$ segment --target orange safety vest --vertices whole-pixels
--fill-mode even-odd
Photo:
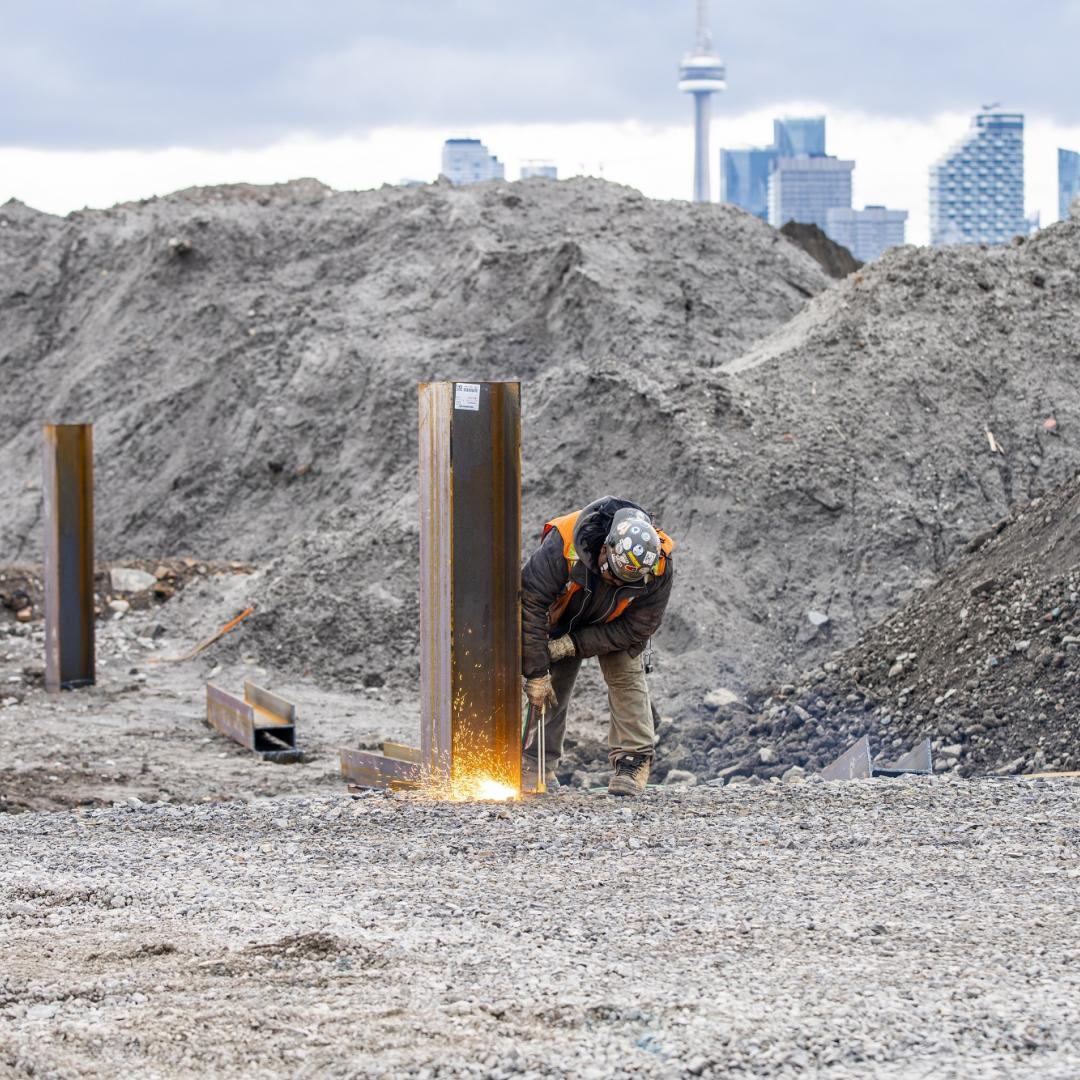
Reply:
[[[549,625],[554,625],[565,611],[572,597],[582,586],[568,578],[574,565],[579,560],[573,542],[574,527],[582,511],[581,510],[559,517],[545,523],[543,531],[544,539],[552,529],[557,529],[563,541],[563,551],[567,564],[568,580],[565,590],[551,605],[548,613]],[[667,557],[671,555],[675,545],[673,540],[665,533],[653,525],[661,542],[661,555],[651,573],[658,578],[666,572]],[[605,621],[610,622],[619,617],[636,597],[630,596],[619,599],[612,613]]]

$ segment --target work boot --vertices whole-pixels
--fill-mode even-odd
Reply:
[[[645,754],[635,753],[627,753],[616,759],[615,772],[608,785],[608,794],[616,796],[639,796],[644,792],[651,767],[651,758]]]

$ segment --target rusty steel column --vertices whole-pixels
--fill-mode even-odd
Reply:
[[[44,560],[46,689],[53,692],[95,683],[92,424],[63,424],[44,426]]]
[[[430,780],[449,784],[481,775],[520,790],[521,698],[520,659],[520,399],[518,383],[428,383],[419,386],[419,428],[421,587],[421,769]]]

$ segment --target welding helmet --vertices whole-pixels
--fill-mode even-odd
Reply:
[[[636,508],[624,508],[615,513],[606,541],[608,567],[616,577],[628,583],[639,582],[654,571],[661,554],[661,541],[647,514]]]

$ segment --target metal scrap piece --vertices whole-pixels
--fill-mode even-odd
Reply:
[[[933,773],[932,749],[930,739],[925,739],[914,748],[893,763],[874,766],[873,775],[887,777],[895,777],[903,775],[928,775]]]
[[[925,739],[912,750],[893,763],[874,765],[871,758],[869,736],[864,735],[819,774],[822,780],[846,780],[876,777],[898,777],[904,775],[922,775],[933,774],[931,740]]]
[[[820,772],[821,780],[847,780],[869,778],[872,774],[872,769],[869,742],[869,737],[864,735],[846,751]]]
[[[357,787],[368,788],[386,788],[392,790],[408,790],[420,787],[422,783],[422,772],[419,761],[406,761],[399,758],[348,748],[341,748],[340,753],[341,770],[344,777]]]
[[[94,684],[95,678],[92,424],[57,424],[44,426],[44,498],[45,688],[51,692]]]
[[[302,755],[296,745],[296,710],[294,705],[277,695],[248,681],[244,685],[244,699],[239,698],[212,684],[207,684],[207,723],[242,746],[258,754],[265,759],[283,763],[298,761]]]

